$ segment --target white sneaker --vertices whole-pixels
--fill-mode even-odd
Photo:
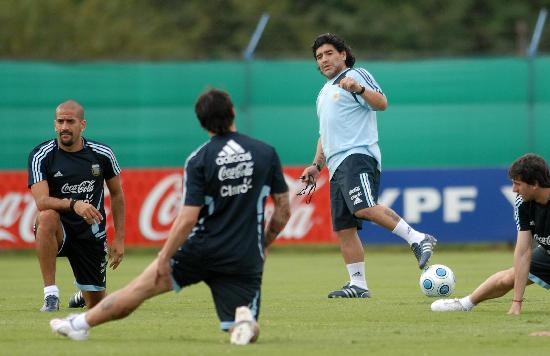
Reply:
[[[434,311],[438,312],[461,311],[469,311],[469,309],[464,308],[464,306],[460,303],[459,299],[455,298],[456,299],[441,299],[434,301],[431,305],[431,310]]]
[[[52,319],[50,322],[50,326],[53,332],[59,335],[67,337],[73,340],[80,341],[86,340],[88,338],[89,334],[88,330],[76,330],[73,326],[72,321],[78,314],[72,314],[67,317],[63,319]]]
[[[256,341],[259,333],[258,325],[254,318],[250,309],[246,306],[236,307],[235,323],[230,330],[230,340],[231,344],[238,345],[246,345],[252,343]]]

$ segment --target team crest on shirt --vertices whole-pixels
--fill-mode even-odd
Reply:
[[[98,164],[93,164],[91,167],[91,172],[93,176],[99,176],[101,173],[100,165]]]
[[[334,101],[338,101],[340,97],[340,92],[337,90],[333,92],[332,96],[332,100]]]

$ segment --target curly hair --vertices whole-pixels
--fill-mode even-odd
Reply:
[[[198,98],[195,104],[195,113],[202,127],[208,131],[215,133],[213,134],[222,135],[228,133],[232,124],[233,124],[235,115],[233,108],[233,104],[228,93],[215,89],[210,89]]]
[[[550,174],[547,162],[540,156],[533,153],[529,153],[520,157],[513,162],[508,171],[508,175],[510,179],[517,179],[530,185],[534,185],[538,183],[540,187],[546,188],[550,188]]]
[[[312,50],[314,58],[316,58],[316,53],[317,49],[325,44],[329,44],[333,45],[338,52],[346,51],[346,58],[345,63],[347,67],[352,68],[355,63],[355,58],[352,52],[350,47],[340,38],[334,34],[330,33],[326,33],[318,36],[314,41],[312,45]]]

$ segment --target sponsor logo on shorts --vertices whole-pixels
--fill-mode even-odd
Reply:
[[[362,203],[363,201],[361,198],[362,194],[363,195],[361,191],[359,186],[357,186],[347,192],[349,195],[351,200],[353,201],[353,205],[356,205]]]

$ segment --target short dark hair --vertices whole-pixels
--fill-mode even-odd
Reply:
[[[537,182],[541,187],[548,188],[550,187],[550,174],[547,162],[540,156],[533,153],[529,153],[520,157],[513,162],[508,171],[508,175],[510,179],[517,179],[530,185],[535,185]]]
[[[334,34],[330,33],[326,33],[318,36],[314,41],[312,46],[312,50],[314,58],[316,58],[316,53],[317,49],[325,44],[329,44],[333,45],[338,52],[346,51],[346,58],[345,63],[347,67],[352,68],[355,63],[355,58],[352,52],[350,47],[340,38]]]
[[[215,89],[210,89],[198,98],[195,104],[195,112],[200,123],[203,128],[218,135],[222,135],[228,133],[234,121],[234,116],[233,104],[228,93]]]
[[[84,109],[81,104],[80,104],[74,100],[70,99],[65,101],[57,106],[55,113],[54,118],[57,118],[57,113],[62,110],[72,110],[76,112],[76,115],[79,120],[84,120]]]

